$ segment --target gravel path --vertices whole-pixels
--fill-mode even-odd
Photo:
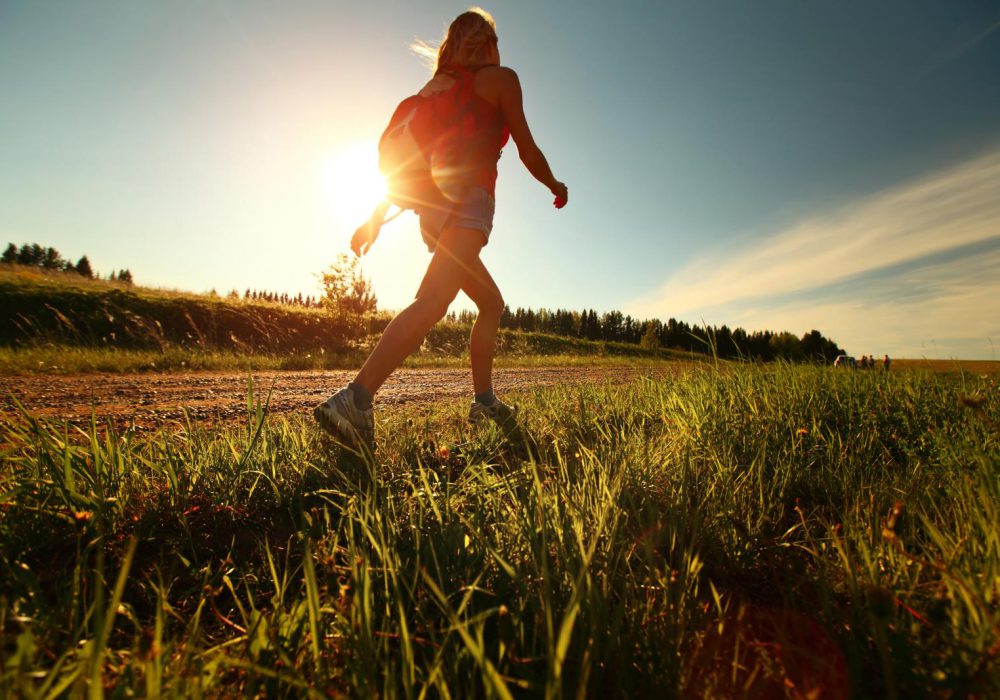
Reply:
[[[0,419],[8,421],[17,413],[14,397],[33,415],[66,419],[78,424],[89,422],[92,409],[101,421],[110,418],[119,424],[133,423],[138,428],[147,428],[182,418],[185,410],[193,420],[231,420],[246,414],[247,375],[240,373],[214,373],[112,374],[0,376]],[[274,382],[270,405],[272,413],[306,412],[352,378],[350,371],[268,371],[254,374],[255,393],[263,399]],[[445,398],[468,399],[472,393],[471,374],[468,369],[399,369],[379,392],[377,403],[383,407],[424,403]],[[499,368],[493,373],[499,393],[546,386],[627,380],[650,371],[626,367]]]

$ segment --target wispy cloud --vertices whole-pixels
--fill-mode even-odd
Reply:
[[[918,80],[947,64],[952,62],[971,52],[987,40],[1000,29],[1000,18],[982,28],[971,36],[964,38],[935,57],[916,76]]]
[[[637,316],[704,318],[709,322],[798,330],[816,327],[841,342],[877,343],[895,352],[913,353],[932,341],[946,345],[959,338],[979,338],[985,349],[987,335],[997,336],[1000,322],[1000,153],[998,149],[976,159],[878,194],[826,216],[806,220],[770,234],[756,236],[742,248],[721,250],[690,263],[655,291],[627,306]]]
[[[852,353],[888,353],[895,356],[982,359],[1000,359],[1000,323],[1000,278],[1000,240],[999,236],[981,245],[966,247],[959,256],[934,256],[912,265],[783,298],[769,298],[762,303],[734,304],[725,312],[731,323],[749,328],[778,328],[802,332],[817,327]]]

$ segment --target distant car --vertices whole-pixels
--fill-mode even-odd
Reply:
[[[842,354],[836,357],[833,363],[835,367],[845,367],[856,368],[856,360],[854,357]]]

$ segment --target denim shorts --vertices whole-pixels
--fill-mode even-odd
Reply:
[[[488,242],[492,229],[495,210],[495,200],[485,189],[477,187],[469,190],[463,201],[458,203],[444,202],[438,206],[430,206],[417,210],[420,222],[421,234],[430,251],[434,253],[441,232],[447,228],[461,228],[472,229],[482,232],[484,239],[484,247]]]

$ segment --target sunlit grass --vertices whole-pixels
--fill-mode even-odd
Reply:
[[[364,362],[371,344],[348,350],[329,352],[317,351],[282,353],[246,353],[171,347],[161,350],[138,350],[62,345],[48,345],[18,348],[0,347],[0,374],[51,374],[213,371],[308,370],[338,370],[357,369]],[[644,351],[628,344],[570,340],[540,334],[509,332],[515,341],[512,347],[501,348],[494,365],[501,368],[556,366],[613,366],[654,367],[677,362],[711,362],[703,355],[662,351]],[[442,348],[429,347],[407,359],[403,366],[408,368],[469,367],[470,361],[467,347],[449,347]]]
[[[533,391],[516,396],[522,429],[505,437],[497,428],[470,429],[458,405],[441,404],[419,417],[402,413],[379,415],[377,460],[354,457],[328,441],[308,421],[267,416],[265,394],[249,395],[246,420],[221,430],[186,425],[143,436],[98,428],[81,432],[23,417],[5,426],[0,481],[0,694],[44,697],[118,686],[145,695],[490,696],[811,697],[820,686],[828,697],[992,696],[999,691],[996,660],[1000,646],[1000,481],[1000,396],[992,380],[915,373],[881,374],[780,366],[699,367],[660,381]]]

